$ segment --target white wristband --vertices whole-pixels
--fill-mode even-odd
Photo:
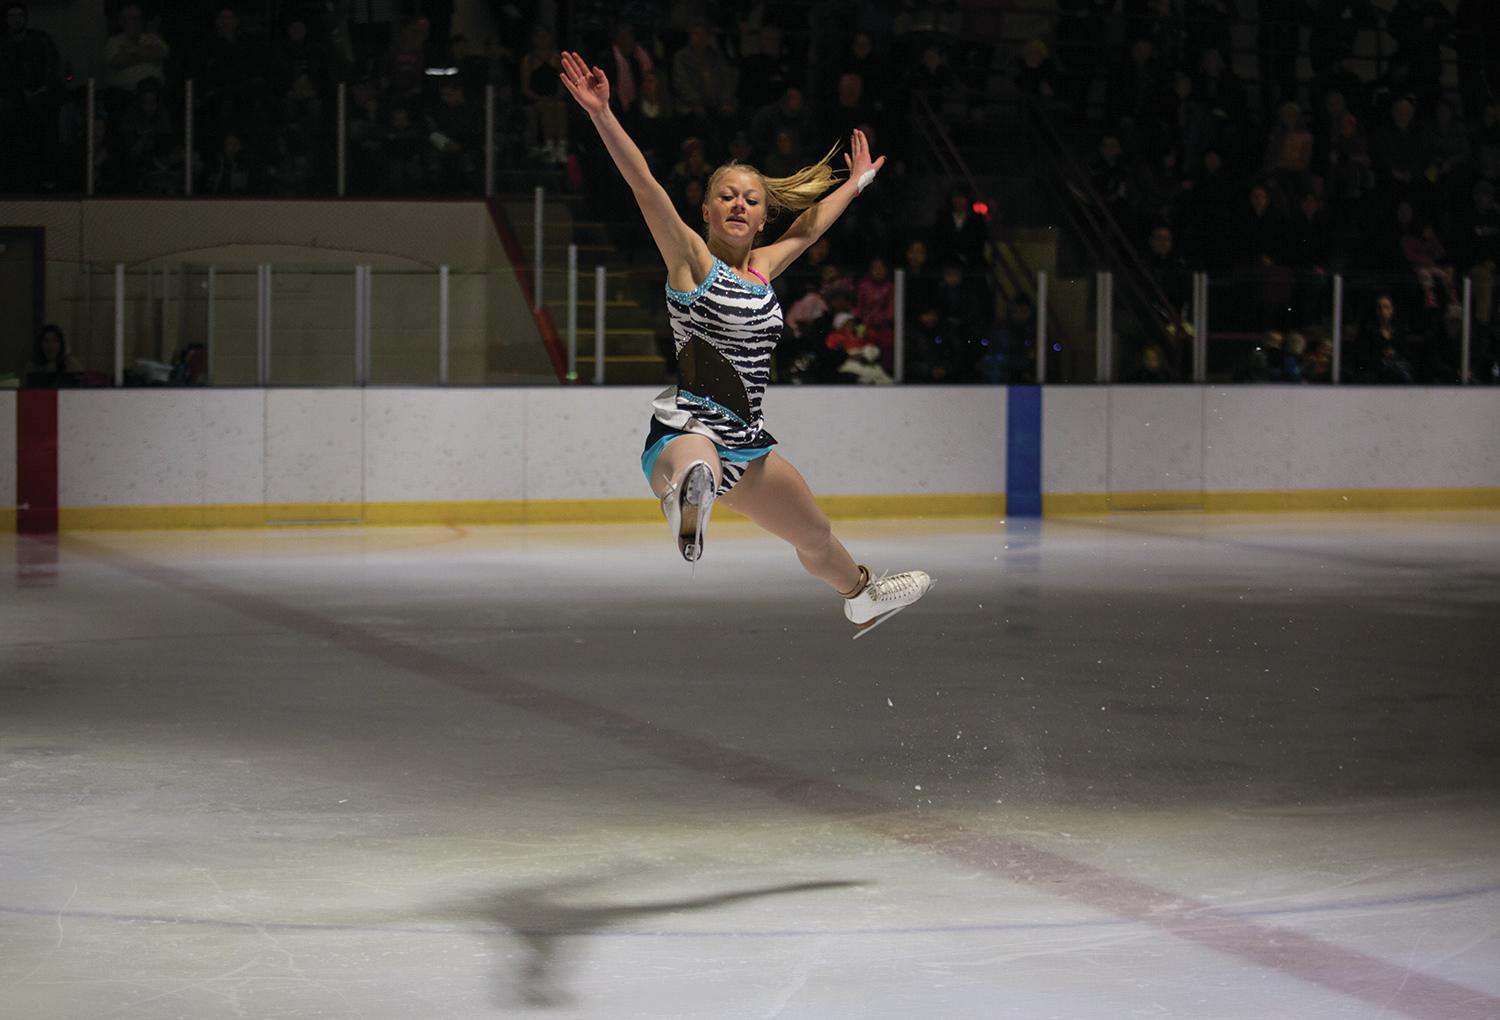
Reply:
[[[864,172],[857,180],[857,193],[861,194],[869,184],[873,182],[877,173],[876,169],[871,169]]]

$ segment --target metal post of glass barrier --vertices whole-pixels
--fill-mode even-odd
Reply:
[[[343,198],[346,194],[346,155],[348,127],[347,122],[347,84],[341,80],[337,85],[336,104],[337,132],[336,153],[336,195]]]
[[[1463,280],[1462,301],[1460,383],[1466,385],[1471,382],[1471,346],[1472,336],[1471,332],[1472,314],[1472,276],[1466,275]]]
[[[893,308],[893,378],[895,383],[903,383],[905,374],[905,344],[906,270],[899,268],[894,273]]]
[[[1343,274],[1335,274],[1333,280],[1332,334],[1332,353],[1330,369],[1330,383],[1337,386],[1340,382],[1341,373],[1343,321]]]
[[[1209,309],[1209,278],[1206,272],[1194,273],[1193,337],[1192,341],[1194,382],[1205,383],[1207,364]]]
[[[445,264],[439,267],[439,384],[446,386],[449,381],[449,333],[450,267]]]
[[[216,319],[215,301],[216,297],[216,268],[210,265],[207,269],[207,304],[205,348],[205,374],[207,385],[213,385],[213,377]]]
[[[261,263],[257,268],[257,381],[259,386],[269,386],[271,377],[271,265]]]
[[[1046,366],[1048,349],[1047,322],[1048,278],[1045,271],[1038,271],[1036,286],[1036,325],[1035,344],[1036,356],[1035,379],[1038,386],[1046,383]]]
[[[363,315],[365,307],[363,297],[365,283],[363,266],[356,264],[354,268],[353,313],[353,381],[356,386],[361,385],[362,348],[364,331]]]
[[[372,377],[373,355],[373,267],[369,265],[363,266],[365,281],[363,291],[364,308],[362,318],[364,328],[360,385],[368,386]]]
[[[184,196],[192,197],[193,192],[194,118],[193,114],[194,98],[194,81],[188,78],[185,83],[184,102]]]
[[[95,192],[95,171],[96,149],[95,131],[96,109],[96,81],[92,77],[87,80],[86,105],[86,164],[85,173],[86,195],[93,196]]]
[[[543,299],[543,282],[542,278],[543,256],[542,248],[543,242],[543,225],[545,189],[538,185],[534,190],[533,231],[534,248],[533,267],[534,286],[533,301],[535,310],[541,310]]]
[[[114,275],[114,386],[123,386],[125,318],[125,268],[123,263],[116,263]]]
[[[1103,271],[1096,273],[1096,382],[1107,383],[1112,382],[1112,278],[1110,273]]]
[[[595,271],[595,348],[594,385],[603,385],[605,381],[605,318],[606,288],[606,266],[598,265]]]
[[[577,276],[577,259],[578,249],[576,244],[569,244],[567,263],[567,357],[566,380],[571,383],[577,380],[578,283]]]
[[[495,162],[495,87],[492,83],[486,85],[485,92],[484,188],[483,193],[486,198],[492,197],[494,193]]]

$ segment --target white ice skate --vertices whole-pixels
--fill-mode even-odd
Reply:
[[[857,628],[853,636],[856,640],[920,599],[932,587],[933,581],[924,571],[909,571],[870,579],[859,595],[845,600],[845,615]]]
[[[695,461],[687,466],[669,486],[667,492],[660,498],[663,512],[677,541],[679,550],[686,561],[695,562],[702,557],[706,531],[716,489],[712,470],[705,461]]]

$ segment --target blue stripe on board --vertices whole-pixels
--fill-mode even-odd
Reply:
[[[1007,397],[1006,512],[1008,516],[1039,517],[1042,510],[1041,487],[1042,388],[1034,386],[1009,386]]]

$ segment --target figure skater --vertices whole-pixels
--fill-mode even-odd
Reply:
[[[707,239],[688,227],[609,106],[609,82],[602,68],[590,66],[575,52],[564,52],[561,81],[589,116],[637,201],[667,269],[666,298],[679,365],[679,383],[657,397],[641,463],[686,561],[701,558],[710,511],[716,498],[793,546],[804,568],[841,595],[857,637],[923,597],[932,582],[919,570],[875,577],[843,547],[800,473],[774,449],[777,441],[764,429],[761,404],[783,318],[770,282],[812,245],[874,178],[885,158],[872,160],[865,134],[856,129],[851,139],[846,180],[819,200],[839,178],[827,157],[785,178],[768,178],[749,165],[732,162],[719,167],[710,178],[702,209]],[[778,241],[755,248],[769,214],[785,208],[803,211]]]

